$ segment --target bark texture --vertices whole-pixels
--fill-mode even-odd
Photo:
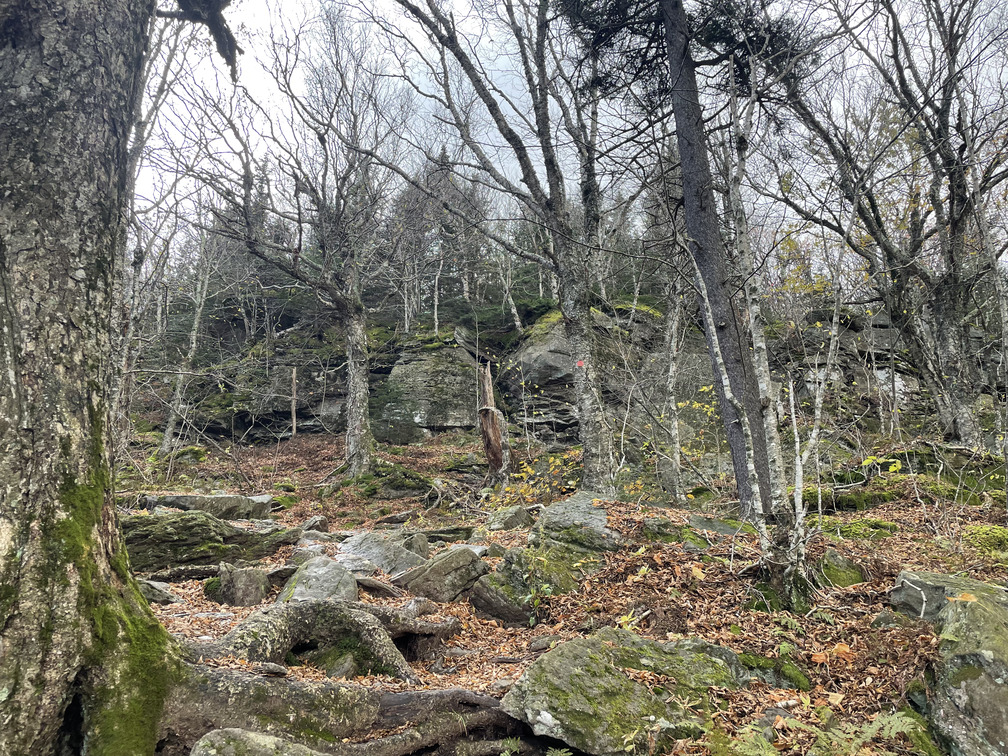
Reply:
[[[762,428],[763,422],[751,358],[744,345],[749,342],[732,299],[732,292],[729,286],[724,243],[721,237],[706,138],[693,60],[689,48],[686,13],[681,0],[661,0],[660,7],[664,25],[672,78],[672,107],[675,119],[677,143],[682,169],[685,220],[691,254],[709,300],[709,307],[703,307],[705,333],[712,363],[718,363],[714,353],[719,350],[731,391],[739,405],[727,400],[722,382],[715,380],[714,384],[730,449],[744,517],[749,517],[754,510],[754,498],[758,496],[768,512],[770,499],[769,482],[770,477],[765,436],[758,432],[752,434],[752,447],[759,485],[755,489],[750,483],[746,458],[747,445],[738,408],[746,413],[751,429]]]
[[[167,678],[167,637],[134,587],[119,534],[110,490],[108,408],[111,364],[110,339],[114,266],[123,233],[128,140],[154,3],[109,0],[98,14],[94,3],[27,0],[0,5],[0,274],[0,498],[0,752],[10,756],[79,751],[87,729],[89,753],[151,753],[154,731]]]

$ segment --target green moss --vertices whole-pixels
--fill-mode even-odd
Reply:
[[[299,497],[291,494],[282,494],[273,498],[274,505],[275,504],[286,510],[291,508],[299,501]]]
[[[206,597],[214,602],[221,603],[221,579],[218,577],[207,579],[203,586],[203,592]]]
[[[984,554],[991,555],[1002,553],[1008,551],[1008,528],[995,525],[973,525],[965,528],[963,532],[963,540]]]
[[[917,753],[923,756],[942,756],[943,752],[936,744],[930,733],[927,720],[917,712],[910,707],[903,707],[899,712],[917,726],[905,734],[915,748]]]
[[[752,598],[746,604],[746,608],[757,611],[772,613],[782,611],[786,608],[785,604],[780,595],[767,583],[761,582],[754,585]]]
[[[539,317],[536,321],[530,328],[526,329],[524,336],[526,340],[534,341],[543,339],[556,327],[564,321],[562,312],[558,309],[554,309]]]
[[[338,642],[330,646],[307,653],[302,657],[304,661],[315,666],[328,671],[336,663],[348,655],[352,656],[359,672],[366,674],[370,674],[396,676],[397,671],[382,662],[354,635],[345,635],[340,638]]]
[[[772,672],[782,680],[787,682],[792,687],[798,690],[807,691],[811,690],[811,684],[809,679],[798,666],[783,656],[777,659],[772,659],[754,654],[744,653],[737,656],[743,666],[751,670],[760,670]]]
[[[99,570],[94,548],[110,479],[100,436],[92,439],[90,480],[82,485],[67,476],[60,490],[60,510],[67,515],[53,523],[48,551],[54,584],[68,585],[66,565],[73,564],[79,574],[78,611],[92,634],[84,652],[84,664],[93,670],[86,698],[86,715],[89,733],[88,750],[93,754],[152,753],[155,747],[158,722],[168,691],[181,669],[167,633],[153,615],[130,575],[124,545],[119,541],[110,560],[111,570],[123,581],[120,587],[113,586]]]
[[[955,671],[949,678],[949,684],[953,687],[957,687],[963,684],[977,679],[983,675],[983,671],[980,667],[972,665],[964,665]]]
[[[814,526],[818,526],[825,534],[849,540],[874,540],[890,537],[898,531],[898,525],[888,521],[866,518],[844,521],[838,518],[826,516],[821,517],[813,516],[809,522]]]

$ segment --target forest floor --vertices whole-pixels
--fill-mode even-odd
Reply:
[[[798,721],[820,726],[824,706],[839,720],[861,726],[882,714],[907,707],[909,692],[923,687],[927,665],[936,659],[939,641],[931,624],[909,620],[892,627],[873,627],[873,620],[888,607],[888,593],[901,569],[959,573],[983,580],[1005,580],[1005,568],[966,535],[981,526],[1006,524],[1004,506],[990,497],[969,504],[922,494],[915,476],[892,473],[886,482],[896,497],[865,512],[830,512],[829,531],[813,536],[807,554],[812,565],[830,548],[862,565],[870,579],[848,588],[818,588],[808,613],[756,611],[756,590],[747,569],[759,556],[755,537],[744,532],[717,540],[703,553],[689,553],[681,544],[650,541],[641,533],[645,519],[660,515],[682,526],[699,510],[664,506],[651,499],[641,480],[623,486],[618,501],[606,503],[609,527],[622,533],[633,546],[605,556],[605,566],[568,595],[538,595],[537,617],[530,627],[512,627],[478,616],[468,603],[441,604],[441,612],[461,620],[463,632],[447,642],[456,650],[442,659],[412,665],[423,685],[432,688],[465,688],[498,696],[550,645],[584,635],[604,626],[623,627],[660,641],[696,636],[742,653],[789,658],[805,672],[812,686],[807,693],[755,683],[745,690],[723,692],[728,706],[712,715],[719,730],[730,735],[759,719],[767,709],[785,709]],[[307,435],[269,445],[237,448],[192,462],[135,471],[121,487],[154,490],[216,489],[247,493],[289,493],[288,507],[276,515],[282,523],[295,527],[312,515],[325,515],[331,532],[355,532],[389,526],[380,520],[403,513],[409,528],[462,524],[480,528],[495,508],[517,503],[530,507],[546,505],[569,494],[578,463],[578,452],[518,456],[519,471],[505,493],[481,496],[478,466],[482,451],[477,439],[446,435],[409,447],[379,446],[378,457],[440,482],[428,495],[386,500],[367,499],[361,486],[345,485],[323,497],[320,492],[341,464],[343,449],[340,437]],[[172,585],[181,602],[153,608],[169,631],[188,638],[218,639],[258,607],[225,607],[205,599],[201,580]],[[777,751],[805,753],[812,735],[792,721],[775,717]],[[527,546],[527,531],[479,531],[481,543]],[[895,524],[888,538],[842,538],[874,520]],[[356,677],[352,683],[392,690],[408,686],[389,677]],[[921,753],[898,739],[863,753]],[[680,753],[710,754],[717,743],[708,740],[682,743]],[[703,512],[716,515],[729,505],[727,492],[703,502]],[[323,670],[305,666],[292,668],[289,675],[309,680],[325,679]],[[377,599],[361,591],[361,601],[400,605],[411,598]],[[292,548],[287,547],[267,561],[282,565]],[[241,660],[221,659],[210,663],[241,667]]]

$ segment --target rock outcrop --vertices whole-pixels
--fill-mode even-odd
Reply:
[[[933,689],[929,698],[927,714],[936,734],[956,756],[997,756],[1008,753],[1008,589],[967,578],[932,573],[903,571],[899,576],[890,598],[893,607],[913,617],[935,622],[941,636],[941,663],[936,671]]]

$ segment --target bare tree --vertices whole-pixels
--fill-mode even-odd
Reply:
[[[584,487],[602,492],[612,492],[613,461],[612,432],[606,420],[599,384],[590,312],[592,291],[598,281],[594,270],[600,197],[596,161],[597,130],[592,116],[596,94],[590,87],[570,86],[575,79],[558,75],[560,21],[551,14],[548,0],[507,0],[490,14],[475,14],[464,26],[456,24],[455,15],[433,0],[424,3],[396,0],[415,27],[402,31],[375,14],[369,18],[382,26],[396,48],[411,50],[411,60],[423,66],[424,79],[435,86],[426,88],[418,76],[411,81],[463,143],[469,163],[462,167],[476,173],[481,181],[519,205],[548,233],[549,245],[542,251],[511,250],[548,268],[558,279],[559,303],[570,348],[581,440],[584,447]],[[492,26],[503,51],[514,60],[520,75],[504,85],[481,60],[478,35]],[[571,211],[565,167],[569,157],[578,168],[578,189],[583,201],[583,220],[579,227]],[[413,29],[420,30],[427,45],[416,44]],[[475,23],[472,36],[463,30]]]
[[[990,276],[991,260],[978,247],[986,198],[1008,177],[1008,156],[1002,136],[1008,123],[1004,86],[989,74],[1001,59],[1006,33],[998,5],[987,0],[922,0],[908,4],[884,0],[864,7],[830,2],[829,10],[841,30],[831,63],[821,70],[831,79],[828,88],[790,80],[784,95],[812,140],[823,170],[802,175],[781,169],[779,198],[804,217],[821,224],[845,238],[850,248],[864,259],[874,285],[893,323],[899,328],[937,406],[943,433],[972,447],[981,444],[981,433],[972,405],[989,380],[970,332],[980,317],[975,297],[978,285]],[[835,183],[844,198],[843,207],[811,207],[801,199],[824,177]],[[854,207],[857,225],[848,232],[840,218]]]

